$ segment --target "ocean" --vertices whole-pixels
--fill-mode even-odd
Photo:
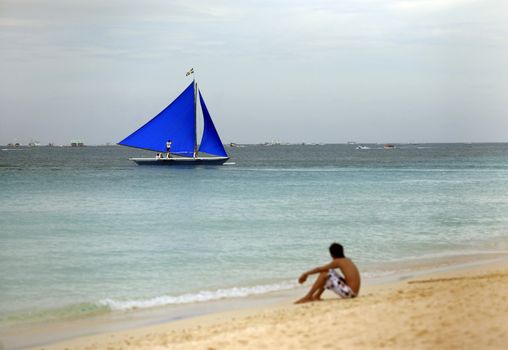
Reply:
[[[227,149],[231,157],[228,166],[162,167],[138,166],[127,158],[152,154],[144,151],[115,146],[73,148],[69,147],[38,147],[0,151],[0,327],[38,322],[83,318],[112,312],[237,298],[296,288],[298,276],[304,271],[327,262],[329,244],[336,241],[344,245],[346,254],[356,261],[365,279],[387,276],[423,266],[431,267],[452,257],[471,258],[493,255],[508,251],[508,144],[401,144],[392,150],[385,150],[379,145],[370,145],[370,150],[357,150],[355,145],[250,145]]]

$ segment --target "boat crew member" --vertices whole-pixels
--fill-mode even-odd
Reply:
[[[167,158],[170,158],[170,151],[172,143],[171,139],[170,141],[169,139],[166,143],[167,154]]]

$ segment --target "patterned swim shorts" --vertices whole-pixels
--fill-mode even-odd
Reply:
[[[334,269],[330,269],[328,273],[328,277],[325,284],[325,288],[333,291],[342,298],[353,298],[357,296],[352,290],[346,283],[344,278],[337,273]]]

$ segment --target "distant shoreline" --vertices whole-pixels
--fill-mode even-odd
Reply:
[[[247,143],[235,142],[235,145],[242,146],[316,146],[339,145],[353,146],[362,145],[383,145],[387,142],[370,142],[372,141],[350,143],[346,142],[305,142],[284,142],[273,144],[265,142]],[[44,144],[32,146],[25,144],[21,144],[18,146],[9,146],[9,144],[0,144],[0,149],[5,150],[5,149],[28,148],[50,148],[54,147],[58,148],[65,147],[71,148],[92,147],[125,147],[115,143],[105,144],[86,144],[77,147],[70,144],[59,144],[57,143],[52,145]],[[469,144],[474,145],[499,144],[507,144],[508,141],[480,141],[470,142],[463,141],[459,142],[390,142],[388,143],[400,146],[417,145],[445,145],[449,144],[456,145],[465,145]],[[231,146],[230,143],[224,143],[224,146],[232,148],[242,148],[235,146]]]

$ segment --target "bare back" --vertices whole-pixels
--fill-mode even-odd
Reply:
[[[358,269],[351,259],[347,258],[335,258],[330,265],[334,268],[339,268],[343,274],[347,285],[352,289],[355,294],[359,294],[358,293],[360,289],[361,281],[360,274]]]

